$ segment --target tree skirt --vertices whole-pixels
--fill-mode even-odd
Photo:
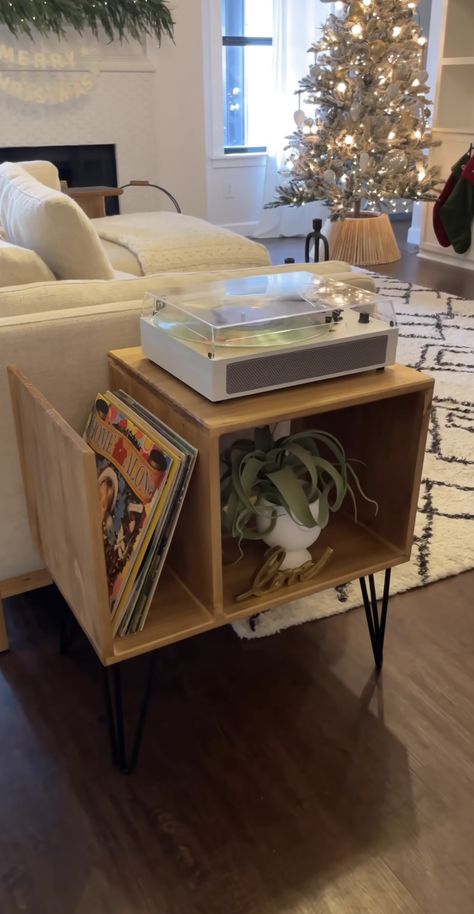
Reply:
[[[398,317],[400,332],[397,360],[431,375],[435,381],[433,408],[422,479],[411,562],[393,568],[391,594],[400,593],[474,568],[474,302],[386,277],[374,276],[379,293],[393,301]],[[340,613],[361,605],[360,587],[357,581],[276,608],[233,625],[234,629],[241,638],[256,638],[271,635],[294,625]],[[383,575],[376,575],[377,592],[381,595]],[[380,460],[384,459],[382,441],[380,441]],[[403,459],[403,446],[401,442],[399,459]]]

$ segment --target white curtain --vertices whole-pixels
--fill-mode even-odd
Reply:
[[[326,20],[331,7],[316,0],[274,0],[273,71],[275,92],[269,102],[272,109],[272,134],[269,138],[261,216],[253,236],[260,237],[269,237],[305,235],[311,230],[313,217],[325,218],[325,209],[319,202],[299,207],[281,207],[265,210],[263,206],[274,198],[275,187],[286,180],[278,172],[284,166],[286,138],[295,128],[293,115],[298,106],[298,96],[294,94],[298,87],[299,81],[307,72],[311,61],[308,49],[320,35],[319,27]]]

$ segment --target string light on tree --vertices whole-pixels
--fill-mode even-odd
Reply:
[[[296,128],[288,139],[288,156],[292,164],[291,171],[282,172],[288,180],[277,188],[275,199],[267,206],[300,205],[318,200],[325,202],[335,219],[359,213],[365,206],[392,209],[396,200],[435,200],[439,182],[436,170],[427,164],[427,151],[433,142],[429,121],[431,107],[427,74],[422,58],[425,40],[417,20],[415,0],[339,0],[324,25],[317,41],[310,48],[310,66],[298,87],[302,102],[295,116]],[[310,125],[302,109],[315,111]]]

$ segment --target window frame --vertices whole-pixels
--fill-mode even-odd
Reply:
[[[221,24],[221,32],[222,48],[229,47],[266,46],[273,47],[273,37],[265,36],[244,36],[222,35],[222,21]],[[224,156],[239,155],[250,155],[260,154],[265,155],[267,152],[267,145],[261,146],[229,146],[223,145],[223,152]],[[223,105],[222,110],[222,130],[224,135],[224,126],[225,118]],[[221,69],[221,87],[223,84],[223,69]]]

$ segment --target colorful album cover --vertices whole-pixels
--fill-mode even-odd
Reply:
[[[140,428],[139,421],[134,421],[109,400],[107,395],[99,394],[96,399],[87,424],[85,438],[96,454],[99,506],[109,591],[111,613],[116,612],[123,591],[136,564],[135,576],[151,536],[166,506],[168,493],[179,468],[179,453],[165,440],[159,441]]]

